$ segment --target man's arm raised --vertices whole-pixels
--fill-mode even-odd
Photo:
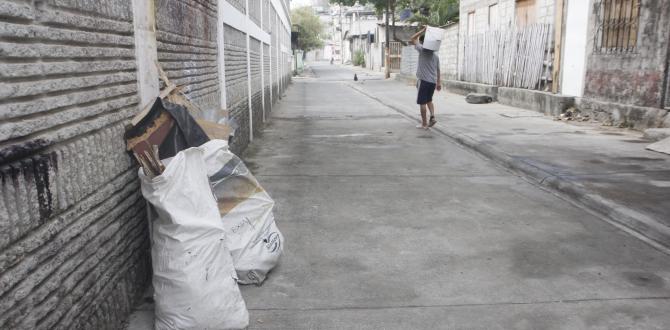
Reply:
[[[423,27],[423,28],[413,35],[411,36],[410,41],[411,44],[416,45],[419,37],[426,31],[426,26]]]

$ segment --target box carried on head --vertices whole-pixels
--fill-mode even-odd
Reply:
[[[438,51],[440,47],[442,38],[444,33],[443,29],[435,27],[427,26],[424,38],[423,44],[423,48],[429,50]]]

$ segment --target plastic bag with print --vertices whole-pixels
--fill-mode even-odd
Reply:
[[[230,250],[238,277],[238,282],[242,284],[261,284],[265,279],[268,272],[276,266],[283,251],[283,237],[276,225],[273,214],[274,202],[267,192],[263,189],[239,157],[229,151],[227,142],[222,140],[212,140],[202,145],[205,152],[204,157],[212,190],[216,198],[222,222],[227,234],[228,249]]]

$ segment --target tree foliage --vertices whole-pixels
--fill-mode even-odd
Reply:
[[[353,6],[357,3],[362,4],[372,4],[379,14],[383,12],[388,2],[395,19],[396,10],[400,10],[409,9],[413,15],[408,21],[411,22],[417,22],[423,25],[442,26],[452,21],[457,21],[459,16],[459,0],[368,0],[330,0],[331,3],[346,6]]]
[[[315,15],[313,9],[310,7],[300,7],[291,10],[291,21],[293,25],[292,29],[294,32],[298,32],[297,47],[298,48],[306,52],[323,47],[323,41],[321,35],[323,31],[323,25],[319,19],[319,17]]]
[[[459,20],[459,0],[399,0],[398,8],[409,9],[413,15],[408,21],[411,22],[417,22],[423,25],[442,26],[450,22]]]

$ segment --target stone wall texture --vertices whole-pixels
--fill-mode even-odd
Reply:
[[[418,63],[418,51],[412,46],[404,46],[401,51],[401,57],[400,74],[408,78],[414,79],[416,76],[417,67]]]
[[[264,113],[263,118],[269,118],[269,114],[271,110],[272,105],[271,90],[271,68],[270,48],[269,44],[263,43],[263,70],[264,84],[263,88],[264,98]]]
[[[234,7],[239,10],[242,14],[246,14],[246,0],[225,0],[229,3]]]
[[[262,80],[261,76],[262,74],[261,51],[261,42],[251,36],[249,43],[250,65],[250,73],[251,97],[252,119],[252,125],[255,133],[259,131],[262,127],[263,120],[262,85]]]
[[[204,112],[204,117],[211,120],[216,120],[221,117],[220,90],[218,78],[217,51],[217,0],[156,0],[155,4],[156,32],[158,60],[170,80],[183,88],[184,93]]]
[[[0,190],[0,329],[96,329],[119,328],[148,279],[150,272],[144,203],[140,196],[135,166],[126,152],[122,136],[127,119],[137,112],[138,103],[131,0],[80,1],[76,0],[2,1],[0,7]]]
[[[273,7],[270,12],[270,24],[271,36],[271,71],[272,91],[273,99],[277,99],[281,97],[281,95],[279,92],[279,57],[278,52],[280,48],[278,46],[278,24],[280,24],[278,21],[278,17],[276,12]]]
[[[249,123],[250,123],[248,98],[249,94],[248,87],[247,56],[247,47],[246,34],[228,25],[224,25],[224,42],[227,106],[229,117],[233,119],[238,123],[239,127],[235,134],[233,150],[240,151],[249,143]]]
[[[136,164],[125,150],[123,135],[130,118],[139,111],[139,94],[147,91],[138,87],[136,39],[145,38],[135,34],[133,0],[0,0],[0,329],[122,329],[132,307],[140,297],[150,280],[151,270],[145,203],[139,190]],[[233,150],[240,153],[250,141],[250,112],[254,117],[254,130],[263,124],[263,108],[267,112],[290,80],[289,55],[281,51],[290,51],[289,34],[271,3],[263,0],[254,1],[265,14],[250,17],[250,21],[271,32],[269,45],[227,25],[218,26],[218,0],[154,0],[156,54],[160,65],[174,83],[181,85],[189,98],[203,109],[207,119],[219,119],[223,114],[220,110],[225,107],[240,126],[234,140]],[[232,5],[246,15],[246,1],[231,1]],[[219,29],[223,29],[225,43],[219,44]],[[222,65],[217,54],[224,53]],[[281,8],[283,17],[287,17],[286,8]],[[227,104],[219,104],[225,94]]]
[[[248,8],[249,16],[254,23],[260,27],[262,26],[261,19],[261,1],[263,0],[248,0]]]
[[[670,0],[661,1],[641,1],[637,47],[635,51],[630,53],[595,53],[593,45],[587,48],[590,52],[587,57],[587,67],[584,97],[603,101],[647,107],[662,108],[664,103],[663,96],[664,80],[668,78],[666,72],[669,54],[670,18]],[[596,32],[594,26],[597,19],[595,12],[591,13],[589,28],[589,40],[592,44]]]
[[[457,23],[449,26],[444,29],[445,31],[439,52],[440,60],[440,68],[443,79],[452,80],[457,79],[458,75],[458,46],[459,40],[458,38],[459,24]]]

